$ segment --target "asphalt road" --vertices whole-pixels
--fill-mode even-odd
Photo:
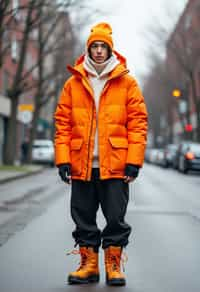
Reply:
[[[127,248],[128,260],[125,266],[125,271],[128,286],[114,289],[118,291],[149,292],[200,292],[200,280],[199,276],[200,266],[200,254],[199,250],[200,234],[200,176],[196,174],[183,175],[173,170],[165,169],[146,164],[138,180],[130,186],[131,191],[127,217],[127,221],[132,225],[133,231],[130,238],[130,243]],[[66,256],[66,251],[73,249],[73,242],[71,236],[71,232],[74,226],[69,213],[69,187],[64,186],[57,178],[54,169],[40,175],[45,184],[44,175],[48,176],[49,188],[52,192],[49,197],[46,192],[44,198],[42,193],[37,197],[35,205],[24,201],[21,208],[21,228],[17,228],[15,233],[13,227],[11,236],[0,248],[0,292],[27,291],[78,291],[83,288],[89,291],[106,291],[114,288],[106,287],[104,280],[103,251],[100,252],[100,260],[101,278],[99,284],[80,286],[68,286],[66,282],[68,272],[76,268],[79,261],[78,255]],[[105,223],[100,211],[98,217],[98,222],[101,228]],[[35,216],[23,216],[25,211],[29,213],[35,213]],[[40,212],[33,212],[39,208]],[[9,223],[6,230],[9,231]]]

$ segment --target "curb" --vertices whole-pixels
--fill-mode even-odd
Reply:
[[[10,199],[3,201],[3,206],[9,208],[9,205],[14,205],[12,204],[16,205],[24,202],[27,200],[29,200],[36,196],[35,195],[36,193],[40,193],[44,191],[46,188],[46,186],[40,186],[42,187],[37,187],[31,190],[30,190],[21,196],[19,197],[14,198],[9,200]]]
[[[26,177],[42,172],[44,169],[45,168],[41,168],[41,169],[28,172],[22,173],[18,175],[14,175],[14,176],[2,179],[0,179],[0,185],[5,183],[13,181],[19,179]]]

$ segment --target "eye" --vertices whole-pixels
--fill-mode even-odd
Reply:
[[[98,48],[98,45],[97,44],[93,44],[92,43],[91,48],[94,49]]]
[[[100,46],[104,49],[108,48],[107,47],[107,44],[103,44]]]

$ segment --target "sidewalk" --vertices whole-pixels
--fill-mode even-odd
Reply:
[[[38,173],[44,169],[45,168],[41,165],[25,165],[20,167],[16,167],[8,166],[9,167],[4,166],[0,166],[0,185],[14,180],[17,179],[32,175],[36,173]]]
[[[0,227],[4,226],[4,224],[11,221],[16,215],[20,213],[20,208],[18,204],[32,197],[37,193],[42,192],[45,187],[40,184],[36,186],[34,183],[29,185],[25,190],[23,186],[19,185],[17,190],[15,184],[9,184],[9,182],[35,174],[41,173],[44,169],[44,166],[40,165],[25,165],[17,167],[13,166],[0,166]],[[1,233],[0,237],[2,237]]]

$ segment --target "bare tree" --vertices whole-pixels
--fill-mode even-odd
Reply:
[[[10,37],[8,34],[8,29],[9,27],[9,31],[18,31],[18,27],[16,24],[18,20],[18,18],[21,13],[22,12],[27,10],[27,5],[29,4],[18,5],[20,6],[16,7],[13,5],[13,1],[9,0],[1,0],[0,3],[0,68],[2,67],[4,60],[4,58],[11,48],[11,44]]]
[[[38,11],[40,21],[38,25],[38,59],[36,65],[38,69],[38,76],[37,87],[34,99],[34,106],[33,119],[31,125],[29,144],[29,148],[28,161],[31,162],[32,145],[35,138],[36,137],[37,123],[40,116],[41,110],[51,99],[54,99],[54,110],[57,103],[57,100],[61,87],[66,79],[67,75],[66,68],[66,63],[71,63],[73,60],[77,45],[81,41],[76,37],[77,23],[74,25],[72,24],[69,16],[70,12],[74,7],[78,8],[82,7],[82,10],[87,8],[83,7],[84,1],[65,1],[65,7],[52,5],[51,1],[50,1],[46,10],[42,5]],[[82,23],[82,29],[89,19],[86,14],[82,12],[82,16],[78,18]],[[34,65],[26,74],[26,79],[31,72],[35,67]],[[51,68],[44,65],[50,61],[52,64]],[[62,25],[63,18],[66,23]],[[54,133],[52,129],[52,138]],[[58,28],[61,24],[61,29]]]
[[[195,64],[200,57],[199,53],[200,49],[200,35],[199,30],[191,26],[190,29],[183,24],[183,15],[181,16],[182,22],[178,18],[176,25],[172,28],[173,32],[170,32],[168,28],[163,24],[164,22],[157,23],[149,28],[148,32],[145,33],[145,37],[149,39],[148,53],[153,51],[157,57],[147,54],[151,61],[150,65],[150,69],[146,77],[146,78],[152,80],[152,76],[157,63],[158,56],[162,60],[163,66],[165,72],[164,76],[159,70],[157,73],[157,82],[153,81],[157,89],[162,83],[168,86],[162,86],[163,93],[161,102],[170,108],[169,112],[172,113],[176,112],[177,116],[179,119],[182,129],[183,137],[186,138],[185,125],[191,123],[191,111],[190,92],[192,92],[191,96],[194,104],[196,114],[197,138],[200,142],[200,99],[197,95],[194,72]],[[182,96],[179,100],[172,97],[172,90],[178,88],[182,92]],[[193,7],[193,12],[191,10],[190,14],[194,12],[200,17],[200,6],[197,0]],[[184,114],[180,112],[179,104],[183,98],[187,105],[186,110]],[[175,19],[175,13],[168,13],[168,19]],[[149,107],[159,106],[150,103]],[[155,116],[155,111],[152,112]]]
[[[41,109],[51,98],[55,98],[55,104],[61,84],[61,80],[64,80],[63,66],[59,68],[62,72],[57,68],[52,66],[51,70],[45,70],[48,68],[45,65],[49,56],[50,58],[58,57],[58,54],[65,56],[64,50],[75,51],[75,45],[74,40],[69,42],[63,43],[63,35],[57,34],[52,44],[51,37],[56,30],[57,25],[59,25],[60,17],[59,19],[61,13],[70,13],[71,9],[77,8],[81,5],[83,10],[84,1],[76,0],[67,0],[55,2],[48,0],[29,0],[26,7],[22,7],[25,11],[26,16],[23,27],[21,45],[18,59],[16,72],[14,73],[12,83],[8,91],[8,96],[11,102],[11,114],[8,122],[8,126],[5,144],[4,162],[7,164],[13,164],[15,159],[16,149],[16,139],[17,111],[20,95],[33,89],[35,90],[34,105],[34,114],[32,123],[29,156],[31,160],[31,150],[32,142],[35,136],[36,132],[37,121],[40,114]],[[28,45],[31,38],[31,33],[34,29],[38,31],[38,58],[31,68],[27,69],[25,65]],[[35,70],[37,70],[38,74],[37,78],[34,80],[30,78]],[[84,16],[80,18],[82,24],[87,23],[88,19],[86,19],[84,13]],[[49,90],[49,84],[53,84]],[[71,62],[71,60],[66,61],[66,63]],[[77,37],[75,41],[79,41]]]
[[[173,133],[172,121],[171,114],[170,95],[167,93],[170,92],[171,86],[170,80],[168,80],[166,72],[166,68],[163,60],[158,59],[153,62],[155,62],[154,67],[151,68],[151,74],[144,78],[144,84],[143,89],[144,95],[146,99],[149,116],[149,127],[154,134],[154,146],[161,146],[159,140],[158,142],[157,137],[162,137],[162,144],[172,139]]]
[[[187,95],[184,97],[187,98],[188,110],[191,111],[190,99],[189,98],[190,88],[191,90],[191,95],[195,109],[196,114],[195,116],[197,128],[196,129],[196,136],[198,141],[200,141],[200,101],[199,103],[200,98],[197,93],[196,86],[196,78],[194,69],[197,63],[200,58],[200,36],[199,27],[193,26],[193,27],[189,24],[185,25],[178,23],[177,27],[173,34],[168,42],[168,51],[172,54],[174,62],[173,67],[176,67],[176,71],[182,80],[183,88],[187,86]],[[198,3],[193,7],[193,11],[196,10],[195,12],[200,18],[200,4]],[[190,115],[188,111],[187,119],[190,120]]]
[[[58,56],[63,58],[59,63],[59,65],[63,64],[63,59],[65,59],[66,53],[70,51],[71,56],[74,48],[74,44],[71,37],[70,40],[65,36],[72,35],[72,29],[68,21],[68,27],[66,21],[65,22],[66,27],[61,26],[60,30],[57,29],[60,21],[68,19],[68,13],[63,11],[62,12],[57,9],[56,13],[52,6],[50,12],[50,7],[45,11],[41,8],[38,12],[41,18],[47,14],[55,20],[50,23],[40,21],[38,28],[38,75],[37,88],[36,93],[34,99],[34,108],[32,124],[30,135],[29,144],[29,151],[28,160],[30,163],[31,159],[32,147],[33,141],[36,135],[37,124],[40,114],[42,107],[46,105],[53,97],[57,96],[59,91],[60,87],[58,87],[61,77],[63,80],[64,71],[59,70],[58,66],[57,61]],[[44,65],[49,61],[53,64],[50,68]],[[63,65],[59,68],[63,70]],[[50,83],[53,86],[49,86]],[[63,32],[63,27],[65,30]]]
[[[22,91],[21,84],[21,79],[23,72],[28,42],[29,36],[33,22],[33,14],[35,2],[34,0],[31,0],[27,8],[27,13],[25,22],[25,26],[23,34],[23,36],[21,44],[21,48],[18,61],[16,73],[13,80],[12,85],[8,91],[8,97],[10,98],[11,102],[11,114],[8,122],[8,126],[6,138],[6,142],[4,162],[7,164],[14,164],[16,145],[16,134],[17,114],[17,110],[19,99],[19,97]]]
[[[173,142],[175,137],[174,128],[174,116],[177,117],[181,127],[183,135],[182,136],[185,140],[188,136],[185,132],[185,124],[190,123],[190,119],[189,108],[184,115],[180,110],[180,99],[174,97],[172,93],[175,88],[179,88],[183,87],[184,82],[180,79],[175,78],[171,73],[165,60],[164,60],[153,53],[151,55],[152,64],[155,64],[151,68],[151,74],[147,74],[144,78],[144,92],[148,105],[150,126],[155,134],[155,136],[162,136],[165,143]],[[187,86],[185,83],[184,92],[187,90]],[[184,93],[186,96],[188,95]]]
[[[3,61],[3,57],[7,48],[4,47],[3,44],[4,30],[5,24],[6,26],[6,22],[5,20],[7,11],[9,7],[11,1],[2,0],[0,3],[0,68],[2,65]],[[7,47],[7,45],[5,46]]]

